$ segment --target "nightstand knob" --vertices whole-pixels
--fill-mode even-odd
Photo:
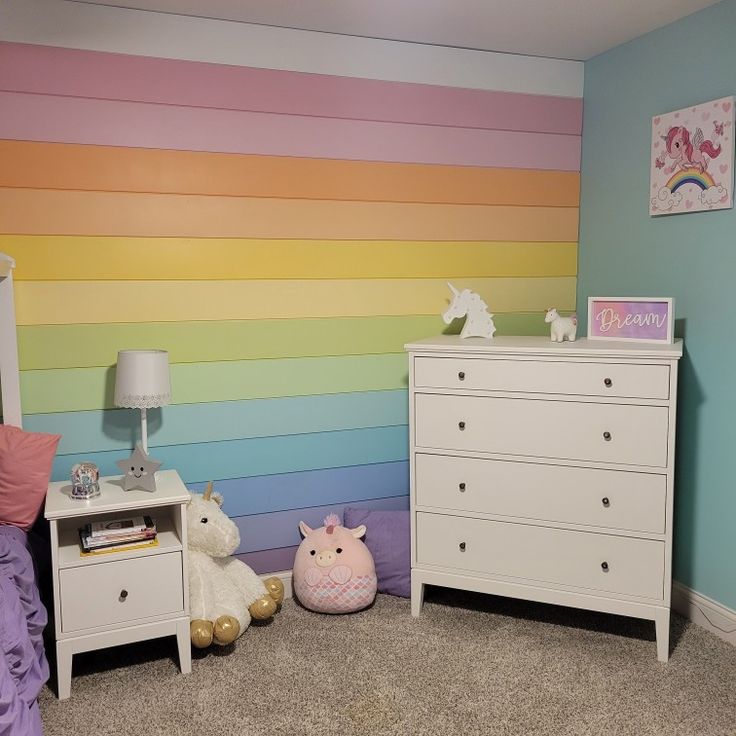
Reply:
[[[465,482],[461,482],[460,484],[459,482],[459,490],[460,492],[464,492],[466,489],[466,484]]]
[[[607,508],[610,507],[610,501],[608,497],[603,497],[602,500],[602,505]]]
[[[125,601],[126,600],[128,596],[128,591],[124,589],[122,590],[121,591],[119,597],[121,601]]]
[[[459,542],[459,549],[464,552],[466,549],[466,544],[465,542],[461,542],[460,544]]]
[[[605,441],[610,441],[612,438],[612,436],[610,432],[608,431],[604,431],[603,433],[603,437]]]
[[[465,372],[461,371],[459,372],[458,373],[458,378],[460,381],[464,381],[465,379]]]
[[[466,425],[467,424],[463,421],[460,421],[458,424],[459,429],[462,431],[465,429]]]
[[[608,572],[609,570],[609,566],[607,562],[608,561],[605,561],[601,563],[601,568],[603,572]]]
[[[613,381],[612,383],[612,379],[608,378],[605,378],[604,381],[604,385],[608,388],[612,387]]]

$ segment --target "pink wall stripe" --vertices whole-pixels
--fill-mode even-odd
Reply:
[[[227,109],[435,125],[580,135],[582,126],[582,99],[498,92],[352,78],[164,59],[0,42],[0,86],[1,90]]]
[[[5,92],[0,92],[0,138],[6,139],[167,149],[339,159],[578,171],[580,163],[580,138],[576,136],[487,130],[335,119],[100,100]]]

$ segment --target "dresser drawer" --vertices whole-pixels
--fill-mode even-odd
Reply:
[[[519,578],[527,580],[661,600],[664,588],[664,556],[665,546],[663,542],[518,524],[422,513],[416,513],[417,564],[452,568],[472,573]]]
[[[418,447],[580,460],[662,467],[667,466],[668,411],[667,407],[626,405],[526,399],[516,399],[430,394],[415,394],[415,442]]]
[[[535,464],[424,454],[416,454],[415,459],[415,497],[417,505],[530,519],[641,532],[665,533],[666,475]]]
[[[85,629],[133,621],[140,619],[178,612],[184,609],[181,552],[176,552],[113,562],[108,562],[61,570],[60,574],[62,629],[65,633]]]
[[[456,358],[435,358],[417,357],[414,361],[414,383],[417,388],[437,388],[579,395],[661,399],[669,399],[669,366],[663,365],[525,360]]]

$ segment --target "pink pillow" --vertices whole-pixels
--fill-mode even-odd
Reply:
[[[0,425],[0,523],[12,525],[27,531],[32,527],[43,504],[60,435],[28,432],[9,425]]]

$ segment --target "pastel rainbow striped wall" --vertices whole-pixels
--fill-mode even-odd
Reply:
[[[115,356],[120,347],[161,347],[171,351],[174,404],[150,417],[152,453],[196,488],[214,478],[242,532],[241,555],[259,572],[291,567],[300,518],[312,523],[349,503],[384,508],[406,508],[408,487],[405,341],[441,332],[449,278],[486,296],[501,334],[543,333],[541,309],[575,307],[581,100],[550,83],[552,95],[529,94],[529,83],[510,91],[508,74],[499,89],[466,88],[338,74],[309,74],[229,60],[228,64],[173,58],[169,48],[157,53],[149,23],[180,23],[181,18],[79,5],[71,13],[128,13],[146,17],[148,52],[106,53],[90,32],[88,48],[63,48],[63,33],[41,37],[15,32],[0,49],[0,249],[15,257],[22,389],[26,428],[63,434],[53,476],[63,479],[74,462],[90,458],[108,474],[130,449],[136,428],[135,414],[111,408]],[[241,24],[219,24],[227,33],[254,30]],[[456,50],[433,49],[440,60]],[[219,49],[217,34],[207,42]]]

